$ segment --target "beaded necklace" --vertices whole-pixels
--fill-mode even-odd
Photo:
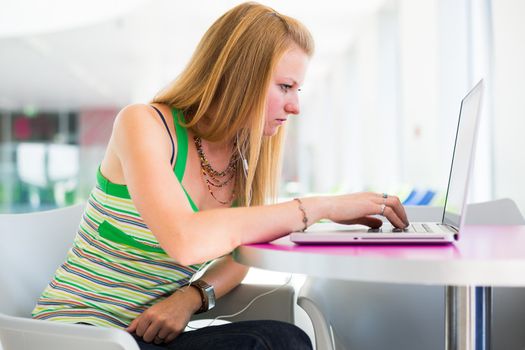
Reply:
[[[238,156],[236,152],[231,156],[229,163],[225,170],[219,172],[213,168],[207,159],[202,148],[202,141],[200,137],[194,135],[193,139],[199,156],[201,168],[201,172],[210,194],[216,201],[224,205],[230,203],[235,196],[235,190],[233,190],[229,200],[227,201],[222,201],[217,198],[213,192],[212,187],[219,188],[223,187],[235,179],[238,160]]]

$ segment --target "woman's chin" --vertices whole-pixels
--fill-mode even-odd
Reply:
[[[279,128],[279,126],[273,126],[265,128],[263,135],[264,136],[269,136],[267,137],[273,136],[278,132]]]

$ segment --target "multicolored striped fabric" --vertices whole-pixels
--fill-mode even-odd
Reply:
[[[58,268],[54,278],[42,293],[33,312],[33,318],[71,323],[83,322],[99,326],[125,328],[140,314],[155,303],[165,298],[187,282],[202,265],[183,266],[178,264],[166,254],[139,214],[132,201],[126,186],[112,183],[104,177],[99,168],[97,175],[97,183],[90,195],[72,247],[67,255],[65,263]],[[181,182],[184,172],[188,147],[187,131],[179,125],[178,113],[174,110],[173,115],[175,122],[177,136],[178,152],[174,170],[176,176]],[[194,211],[199,210],[186,192],[188,199]]]

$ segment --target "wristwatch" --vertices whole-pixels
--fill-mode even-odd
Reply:
[[[196,312],[196,314],[202,313],[212,309],[215,305],[215,297],[214,288],[203,280],[199,278],[199,280],[193,281],[189,286],[194,287],[199,291],[201,298],[201,307]]]

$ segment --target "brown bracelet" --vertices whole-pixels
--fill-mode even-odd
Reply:
[[[299,208],[299,209],[302,213],[303,217],[302,221],[304,225],[303,229],[300,231],[305,232],[308,226],[308,220],[307,216],[306,211],[301,200],[298,198],[294,198],[294,200],[298,202]]]

